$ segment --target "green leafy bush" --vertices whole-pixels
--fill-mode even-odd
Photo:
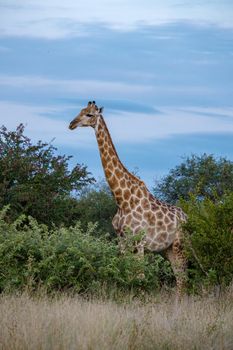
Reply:
[[[76,203],[76,208],[75,210],[76,216],[81,223],[81,227],[86,230],[89,222],[98,222],[98,225],[95,231],[96,234],[103,234],[103,232],[108,232],[112,238],[116,236],[116,235],[112,225],[112,220],[117,210],[116,202],[108,186],[104,181],[97,183],[96,182],[95,186],[89,186],[83,190]]]
[[[36,218],[38,222],[47,224],[51,227],[53,223],[57,226],[62,224],[69,225],[77,220],[76,208],[77,202],[71,195],[77,194],[87,185],[94,182],[94,179],[87,170],[86,166],[76,164],[73,169],[69,169],[69,162],[72,157],[63,155],[57,155],[57,149],[49,143],[44,143],[40,141],[35,144],[27,137],[24,134],[24,127],[21,123],[15,131],[8,131],[4,126],[0,127],[0,208],[6,205],[10,204],[10,209],[7,214],[8,218],[11,222],[21,214],[30,215]]]
[[[123,255],[119,253],[119,249],[114,241],[110,242],[106,237],[95,237],[96,226],[91,223],[85,233],[80,227],[79,223],[74,227],[68,229],[63,227],[55,230],[49,229],[44,225],[39,224],[33,219],[29,217],[24,225],[26,217],[22,216],[12,224],[4,222],[3,213],[0,219],[0,289],[7,291],[29,288],[34,289],[42,286],[49,291],[71,289],[80,292],[96,293],[104,286],[110,289],[116,287],[124,291],[141,288],[146,291],[155,290],[160,286],[161,281],[168,283],[173,282],[173,275],[169,265],[161,256],[147,255],[145,259],[141,259],[129,250]],[[140,280],[139,275],[144,270],[145,278]]]
[[[188,258],[192,265],[190,269],[190,281],[193,288],[199,287],[201,283],[227,285],[233,280],[233,193],[221,197],[219,201],[215,200],[205,199],[202,201],[196,201],[195,199],[181,203],[189,218],[187,223],[184,227],[188,234],[186,241],[186,245]]]

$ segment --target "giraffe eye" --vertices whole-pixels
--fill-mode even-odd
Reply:
[[[88,114],[85,115],[88,117],[93,117],[93,115],[88,113]]]

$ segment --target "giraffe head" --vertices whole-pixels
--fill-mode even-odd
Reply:
[[[103,108],[104,107],[98,108],[98,107],[95,102],[96,101],[89,101],[87,105],[87,107],[83,108],[80,112],[71,122],[69,126],[69,129],[73,130],[74,129],[77,127],[86,127],[88,126],[95,127],[98,117],[102,114]]]

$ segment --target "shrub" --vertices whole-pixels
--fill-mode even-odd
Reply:
[[[91,224],[85,232],[80,227],[79,222],[75,227],[50,230],[45,225],[39,224],[30,216],[24,224],[26,217],[22,216],[12,224],[6,223],[1,216],[0,223],[0,286],[1,290],[9,291],[28,288],[34,289],[43,286],[49,291],[70,289],[81,292],[97,293],[103,285],[107,288],[116,287],[124,291],[141,288],[147,291],[156,290],[160,285],[161,281],[169,283],[173,281],[171,267],[161,256],[148,255],[145,259],[140,259],[129,250],[125,254],[121,255],[115,241],[109,241],[105,236],[95,237],[95,225]],[[140,280],[139,273],[145,270],[145,278]]]
[[[116,236],[116,235],[112,225],[112,220],[117,210],[117,206],[110,190],[108,186],[105,182],[95,183],[95,186],[90,186],[86,188],[81,194],[77,200],[75,212],[76,212],[76,216],[81,223],[81,227],[86,230],[89,222],[98,222],[98,225],[95,231],[96,234],[101,234],[104,232],[108,232],[112,238]]]
[[[189,218],[187,223],[184,227],[188,234],[186,241],[186,246],[188,257],[193,266],[190,269],[190,281],[193,288],[197,288],[201,283],[229,285],[233,277],[233,193],[223,196],[221,200],[212,202],[209,198],[202,201],[191,200],[187,202],[183,202],[182,205]]]

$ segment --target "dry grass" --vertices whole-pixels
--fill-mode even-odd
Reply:
[[[63,296],[54,298],[49,298],[45,296],[33,298],[26,294],[19,296],[13,296],[1,295],[0,300],[0,349],[14,350],[39,349],[57,350],[82,349],[120,350],[131,349],[173,349],[190,349],[233,349],[233,310],[232,291],[219,298],[213,297],[198,298],[187,297],[177,304],[174,300],[165,296],[143,303],[136,301],[118,304],[110,301],[86,301],[78,297]]]

